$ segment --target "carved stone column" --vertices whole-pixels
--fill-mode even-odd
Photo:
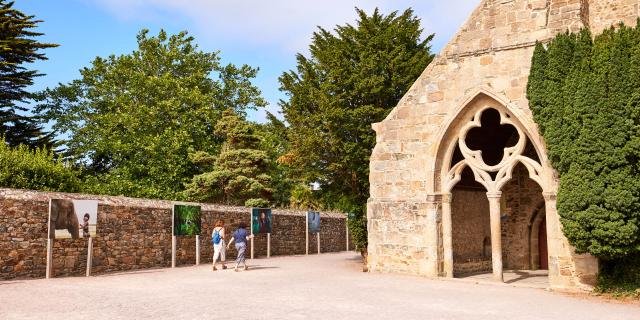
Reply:
[[[419,273],[425,275],[432,277],[437,277],[440,275],[443,268],[442,249],[443,242],[441,236],[442,219],[441,214],[441,196],[436,194],[428,194],[426,201],[426,212],[424,223],[426,223],[426,232],[427,236],[426,241],[424,244],[426,251],[426,260],[424,260],[425,265],[421,266]]]
[[[502,246],[501,245],[501,231],[500,208],[500,201],[502,192],[498,191],[496,192],[487,192],[487,196],[489,201],[490,211],[491,242],[492,248],[492,257],[493,277],[495,281],[503,282]]]
[[[543,192],[543,196],[545,200],[546,228],[548,245],[548,262],[549,278],[552,285],[557,282],[560,275],[559,257],[563,255],[561,241],[559,234],[561,231],[559,224],[559,219],[556,206],[557,194],[554,192]]]
[[[452,223],[452,213],[451,209],[452,195],[449,193],[442,195],[442,221],[443,233],[444,271],[444,276],[449,278],[453,278],[453,254]]]

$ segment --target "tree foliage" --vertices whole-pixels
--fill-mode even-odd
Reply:
[[[375,143],[375,135],[370,125],[382,120],[397,103],[433,58],[429,44],[434,35],[421,39],[420,21],[410,8],[401,14],[394,12],[385,16],[376,9],[371,16],[356,8],[358,16],[357,24],[336,26],[333,32],[321,28],[313,34],[312,43],[309,48],[310,56],[297,55],[297,68],[280,76],[281,89],[290,99],[281,103],[284,115],[290,126],[288,131],[289,152],[280,159],[290,166],[292,174],[305,184],[318,181],[321,186],[319,198],[329,207],[356,213],[359,218],[363,218],[369,191],[368,175],[370,154]]]
[[[224,140],[220,153],[216,156],[201,151],[192,155],[193,162],[203,168],[205,172],[195,176],[186,191],[188,198],[196,200],[238,205],[258,206],[262,207],[268,204],[267,200],[271,198],[272,190],[269,186],[271,179],[268,173],[270,164],[267,152],[260,150],[261,137],[256,133],[256,126],[237,114],[232,110],[226,110],[215,128],[214,134]]]
[[[39,148],[32,150],[25,145],[20,145],[16,147],[10,147],[4,140],[0,139],[0,187],[5,188],[26,189],[48,191],[75,192],[79,190],[80,186],[80,181],[78,177],[78,172],[68,166],[59,159],[55,159],[53,154],[45,149]]]
[[[40,50],[57,46],[58,45],[40,42],[34,39],[43,34],[32,31],[42,21],[13,8],[14,2],[0,0],[0,136],[4,136],[5,142],[11,146],[23,144],[33,147],[51,145],[51,134],[45,134],[34,118],[23,115],[27,108],[22,105],[30,99],[30,93],[26,91],[27,87],[33,84],[33,78],[43,75],[34,70],[30,70],[24,65],[39,60],[46,60],[46,56]]]
[[[288,129],[285,123],[277,118],[272,114],[267,111],[267,123],[256,124],[256,134],[260,136],[260,145],[259,149],[265,151],[269,159],[267,172],[271,178],[270,186],[272,190],[271,205],[278,207],[288,207],[291,203],[292,189],[294,188],[295,182],[287,165],[277,160],[288,152],[289,145],[289,141],[287,137]]]
[[[148,31],[144,30],[137,35],[138,49],[129,54],[94,59],[89,67],[81,70],[81,78],[40,93],[38,112],[47,119],[53,121],[53,128],[68,136],[66,155],[75,163],[83,167],[87,176],[85,190],[97,193],[171,199],[180,198],[185,185],[199,170],[189,159],[189,154],[198,151],[217,155],[222,140],[212,132],[225,109],[242,115],[249,109],[265,105],[258,89],[249,81],[256,76],[257,70],[248,66],[222,65],[217,52],[202,52],[194,43],[194,39],[185,32],[170,36],[161,30],[157,36],[149,36]]]
[[[604,259],[619,259],[640,254],[640,27],[632,28],[623,26],[617,29],[610,29],[592,39],[590,32],[585,30],[578,34],[561,34],[549,43],[547,48],[538,43],[535,51],[528,88],[528,98],[535,118],[546,141],[551,162],[560,175],[560,185],[557,204],[565,235],[580,254],[587,252]]]

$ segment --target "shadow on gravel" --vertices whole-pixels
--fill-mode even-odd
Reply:
[[[247,271],[259,270],[266,269],[280,269],[279,267],[269,266],[249,266]]]
[[[140,274],[157,273],[161,272],[169,268],[164,268],[162,269],[158,269],[139,271],[134,271],[124,272],[112,273],[97,275],[97,277],[109,277],[118,276],[133,275]]]
[[[525,272],[517,271],[514,272],[518,277],[504,282],[509,284],[520,281],[525,279],[536,278],[545,278],[549,276],[546,274],[533,274]]]

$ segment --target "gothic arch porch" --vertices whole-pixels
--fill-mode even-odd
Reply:
[[[461,250],[475,261],[477,266],[490,266],[494,280],[503,281],[503,268],[516,269],[534,269],[533,263],[539,264],[542,259],[531,251],[540,247],[531,242],[539,239],[539,229],[543,220],[547,220],[546,216],[540,218],[539,213],[555,212],[555,184],[550,167],[546,166],[546,153],[537,135],[529,133],[536,127],[525,125],[524,117],[509,108],[508,104],[482,88],[460,107],[441,134],[434,170],[434,193],[441,195],[442,225],[440,236],[443,242],[439,275],[452,278],[455,272],[461,272]],[[476,249],[460,246],[461,237],[456,225],[467,230],[465,234],[477,242]],[[491,249],[490,257],[486,257],[488,241]],[[465,224],[475,223],[477,231]],[[543,209],[535,207],[541,205]]]

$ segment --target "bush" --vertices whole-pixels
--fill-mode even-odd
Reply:
[[[78,176],[76,171],[66,165],[59,159],[56,160],[53,153],[44,149],[31,150],[27,147],[23,145],[13,148],[9,147],[4,140],[0,140],[0,187],[7,188],[39,190],[44,191],[77,192],[80,187]]]
[[[348,225],[351,238],[354,244],[360,252],[366,252],[368,243],[367,224],[366,216],[362,215],[357,215],[359,216],[351,217],[348,221]]]
[[[596,289],[596,291],[603,293],[611,293],[615,295],[640,297],[640,292],[638,288],[640,288],[640,254],[621,259],[613,260],[602,260],[600,272],[598,276],[598,283]]]
[[[557,206],[564,233],[578,253],[589,253],[601,259],[601,266],[597,289],[603,292],[634,292],[640,285],[640,21],[635,28],[623,26],[608,29],[594,38],[587,29],[577,34],[564,33],[559,35],[546,46],[538,44],[534,52],[527,91],[531,109],[547,145],[550,161],[560,176]]]
[[[528,93],[531,109],[545,139],[552,165],[561,174],[557,205],[564,233],[578,253],[589,253],[602,259],[613,261],[640,254],[640,137],[640,25],[635,28],[622,26],[616,29],[611,28],[593,39],[588,29],[576,34],[560,34],[545,47],[539,43],[534,53],[528,88]]]

